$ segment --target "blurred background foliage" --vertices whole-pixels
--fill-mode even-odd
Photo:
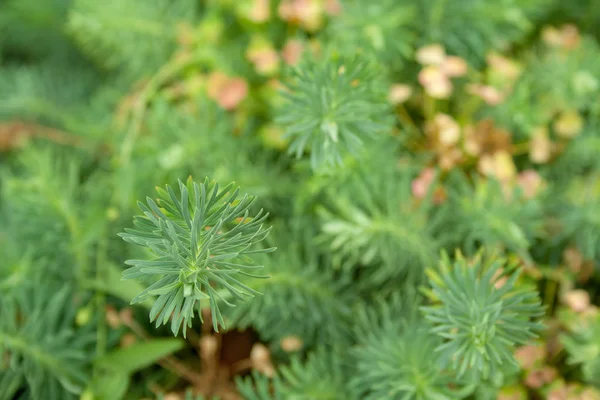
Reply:
[[[109,0],[3,0],[0,7],[0,399],[339,399],[343,398],[392,399],[600,399],[600,328],[598,272],[600,257],[600,2],[593,0]],[[202,182],[206,176],[225,185],[232,181],[257,198],[252,210],[267,209],[274,229],[267,241],[280,250],[260,257],[270,279],[247,282],[263,295],[222,310],[229,329],[215,333],[209,320],[195,322],[186,340],[172,337],[167,327],[154,329],[147,317],[152,301],[128,305],[145,287],[141,282],[121,280],[124,259],[147,257],[147,251],[127,245],[118,236],[138,212],[136,202],[153,195],[154,188],[190,177]],[[441,320],[427,321],[416,311],[426,300],[416,292],[427,282],[426,269],[439,266],[441,251],[476,258],[481,248],[508,260],[522,272],[514,288],[535,287],[545,307],[544,330],[536,341],[523,341],[491,375],[475,383],[422,363],[442,342],[441,336],[427,335]]]

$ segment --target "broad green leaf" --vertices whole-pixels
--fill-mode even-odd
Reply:
[[[173,338],[155,339],[145,342],[136,343],[126,348],[116,350],[107,354],[96,360],[96,365],[105,369],[125,374],[130,374],[149,366],[155,363],[161,359],[184,347],[185,342],[181,340]]]
[[[100,373],[94,380],[92,383],[93,398],[96,400],[121,400],[126,393],[130,383],[130,376],[125,373],[106,370]]]

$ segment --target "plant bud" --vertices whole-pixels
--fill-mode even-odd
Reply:
[[[542,127],[534,130],[530,144],[529,154],[531,161],[538,164],[542,164],[548,162],[550,158],[551,154],[551,150],[552,144],[548,136],[547,129]]]
[[[446,75],[450,77],[460,77],[466,75],[468,70],[468,66],[466,62],[462,58],[455,56],[448,56],[442,61],[441,68]]]
[[[479,159],[478,169],[483,175],[492,176],[503,182],[510,181],[516,174],[516,169],[511,155],[506,151],[502,150],[491,154],[485,154]]]
[[[323,6],[319,0],[283,0],[280,4],[278,10],[279,15],[282,20],[298,25],[311,32],[318,30],[322,25],[324,21],[323,17],[324,11]]]
[[[497,89],[493,86],[476,84],[470,84],[466,86],[467,92],[480,98],[487,104],[493,106],[500,104],[504,99],[505,96]]]
[[[446,114],[438,113],[434,118],[434,123],[437,129],[438,135],[438,139],[442,145],[447,146],[451,146],[455,144],[459,141],[461,132],[460,127],[456,121],[450,116]]]
[[[394,84],[390,89],[388,99],[392,104],[397,105],[405,102],[409,99],[412,94],[412,90],[410,86],[405,84]]]
[[[330,16],[337,16],[341,14],[342,12],[342,6],[340,2],[340,0],[325,0],[325,12]]]
[[[488,54],[486,58],[487,63],[490,68],[492,72],[500,77],[505,78],[512,81],[519,77],[522,71],[522,69],[518,63],[495,52],[491,52],[493,53]]]
[[[555,379],[557,375],[557,371],[553,368],[548,366],[543,367],[529,372],[525,379],[525,384],[530,388],[537,389],[551,382]]]
[[[562,36],[560,31],[556,28],[551,26],[543,28],[542,33],[542,40],[549,46],[553,47],[557,47],[561,46],[562,42]]]
[[[579,313],[584,311],[591,305],[589,293],[585,290],[581,289],[576,289],[568,292],[564,295],[564,301],[567,305],[570,308],[574,311]]]
[[[270,42],[264,38],[260,37],[254,37],[246,53],[246,56],[249,61],[253,63],[256,71],[259,75],[268,76],[275,74],[279,68],[279,55]]]
[[[248,94],[248,85],[243,78],[230,78],[219,72],[212,72],[208,78],[207,93],[209,97],[217,102],[220,106],[226,110],[234,110]]]
[[[418,177],[413,180],[411,185],[412,193],[417,199],[423,199],[427,195],[430,186],[434,180],[435,176],[435,170],[432,168],[425,168]]]
[[[417,50],[416,55],[416,59],[420,64],[425,65],[434,65],[436,66],[442,64],[446,58],[445,50],[442,45],[438,44],[432,44],[421,48]]]
[[[583,119],[580,115],[575,109],[570,111],[566,111],[561,114],[558,119],[554,122],[553,126],[554,130],[558,136],[567,139],[571,139],[578,135],[583,128]]]
[[[77,326],[83,326],[88,324],[92,318],[93,312],[92,308],[89,306],[85,306],[87,307],[80,308],[77,313],[75,318]]]
[[[270,16],[270,0],[253,0],[251,8],[248,17],[249,20],[258,23],[262,23],[268,21]]]
[[[540,175],[534,170],[527,170],[520,173],[517,178],[518,185],[522,188],[525,198],[530,199],[536,196],[542,187],[543,181]]]
[[[516,349],[515,353],[515,357],[519,363],[521,367],[525,370],[529,370],[542,363],[544,359],[545,355],[545,348],[541,345],[526,345],[520,347]]]
[[[296,65],[300,61],[302,54],[304,50],[304,46],[303,42],[297,39],[291,39],[286,42],[281,54],[282,58],[286,64],[291,66]]]
[[[284,351],[289,352],[295,352],[299,350],[303,347],[303,341],[299,338],[296,336],[287,336],[283,338],[282,338],[280,342],[281,347]]]
[[[448,77],[444,74],[440,68],[436,66],[427,66],[421,70],[418,76],[419,83],[425,88],[426,93],[430,96],[437,99],[444,99],[449,97],[452,92],[453,88],[452,84]]]

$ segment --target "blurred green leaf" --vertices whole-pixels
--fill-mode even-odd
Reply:
[[[119,400],[123,398],[127,391],[127,389],[130,383],[130,379],[129,375],[125,373],[106,370],[101,372],[92,382],[92,387],[94,399],[99,400]]]
[[[181,340],[173,338],[168,338],[164,339],[154,339],[146,342],[136,343],[126,348],[119,349],[111,352],[101,357],[96,360],[96,365],[106,369],[125,374],[130,374],[149,366],[155,363],[161,359],[184,347],[185,342]]]

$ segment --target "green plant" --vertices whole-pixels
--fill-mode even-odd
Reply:
[[[600,248],[599,192],[600,60],[597,1],[511,0],[154,0],[65,1],[5,0],[0,5],[0,399],[46,400],[207,399],[399,399],[599,398],[597,325]]]
[[[286,134],[291,140],[289,151],[299,158],[306,151],[310,151],[311,166],[315,169],[325,166],[341,165],[344,153],[356,154],[366,140],[384,132],[391,122],[388,105],[384,94],[385,86],[375,66],[359,58],[328,57],[320,60],[312,59],[293,71],[287,89],[283,92],[284,102],[277,119],[285,128]]]
[[[430,297],[439,303],[423,308],[426,318],[434,324],[432,332],[444,339],[444,343],[437,346],[436,351],[441,353],[443,364],[451,364],[459,376],[469,373],[477,377],[489,378],[504,362],[515,363],[513,352],[516,346],[526,344],[544,327],[533,319],[544,314],[544,310],[535,291],[515,288],[515,283],[519,275],[514,266],[507,265],[500,259],[489,261],[481,260],[481,255],[469,263],[459,254],[453,264],[447,256],[442,259],[439,272],[429,270],[431,288]]]
[[[291,361],[290,365],[282,368],[279,374],[273,378],[272,383],[274,391],[270,390],[271,382],[264,375],[254,374],[253,379],[238,380],[238,386],[242,395],[249,400],[275,400],[284,399],[307,400],[311,399],[328,400],[336,399],[341,396],[354,398],[346,389],[344,383],[344,368],[340,355],[319,349],[309,355],[307,361],[303,362],[296,358]]]
[[[353,350],[352,359],[357,365],[349,386],[360,395],[360,398],[377,399],[386,397],[412,399],[452,399],[465,397],[474,387],[461,383],[459,387],[451,387],[457,380],[449,370],[443,370],[436,354],[436,349],[441,343],[440,339],[428,333],[431,328],[420,316],[413,314],[418,301],[407,296],[403,303],[397,297],[390,303],[380,302],[377,314],[362,309],[359,315],[360,324],[356,334],[358,344]]]
[[[592,384],[598,385],[600,382],[600,344],[598,341],[598,332],[600,328],[599,318],[596,316],[580,326],[573,332],[567,335],[562,336],[562,341],[569,355],[568,362],[573,365],[580,365],[585,380]]]
[[[124,279],[156,278],[152,284],[132,300],[132,304],[143,301],[149,296],[158,296],[150,312],[150,321],[156,321],[157,326],[168,323],[171,318],[171,329],[176,336],[183,324],[184,336],[203,298],[209,301],[214,327],[225,326],[218,304],[218,299],[229,305],[223,290],[238,299],[259,294],[238,280],[236,274],[253,276],[247,271],[261,267],[250,264],[250,255],[275,249],[251,249],[252,245],[263,240],[270,231],[262,225],[268,215],[260,211],[253,217],[249,217],[249,210],[255,198],[247,195],[238,199],[239,191],[231,184],[221,189],[218,184],[207,179],[200,185],[189,179],[186,184],[179,182],[179,196],[167,185],[166,190],[157,188],[159,195],[158,203],[147,197],[147,205],[138,204],[144,215],[135,218],[136,229],[127,229],[121,236],[127,242],[147,247],[155,257],[150,260],[128,260],[130,268],[124,272]],[[214,288],[214,284],[221,286],[221,293]]]
[[[67,287],[57,290],[59,282],[44,283],[32,282],[22,286],[21,290],[11,293],[10,297],[4,296],[0,304],[0,311],[3,317],[0,327],[0,349],[4,354],[8,354],[7,364],[0,380],[1,398],[9,399],[16,395],[23,383],[27,384],[28,395],[34,398],[62,399],[74,397],[82,392],[89,378],[87,371],[90,360],[85,355],[93,343],[94,333],[88,329],[72,330],[76,309],[72,303],[72,290]],[[49,301],[48,290],[56,293]]]

